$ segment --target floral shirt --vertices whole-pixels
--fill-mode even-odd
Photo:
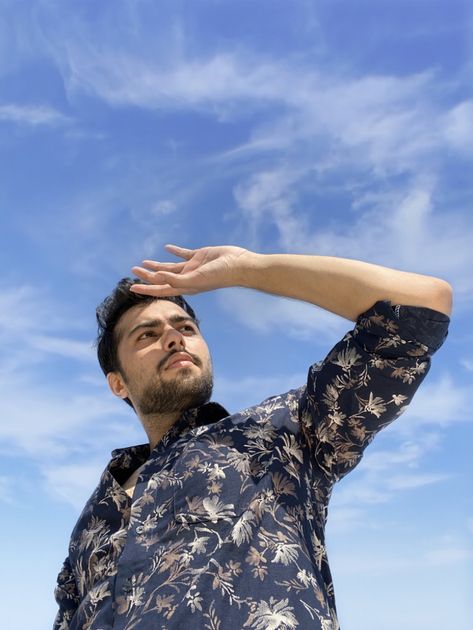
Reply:
[[[116,450],[78,520],[71,537],[69,554],[59,575],[55,594],[59,609],[53,630],[150,630],[173,629],[338,630],[333,586],[325,546],[324,530],[332,486],[359,463],[364,450],[379,431],[399,416],[406,408],[429,370],[431,357],[447,338],[449,317],[430,308],[395,305],[383,299],[357,318],[356,326],[337,343],[324,360],[310,366],[306,384],[234,414],[213,402],[186,411],[150,453],[148,444]],[[131,499],[121,486],[138,467],[142,467]]]

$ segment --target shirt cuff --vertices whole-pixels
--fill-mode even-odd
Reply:
[[[356,325],[358,332],[364,331],[382,338],[398,336],[406,345],[421,344],[428,355],[432,355],[441,347],[448,335],[448,329],[451,319],[445,314],[427,307],[423,307],[404,305],[392,305],[389,300],[380,300],[358,317]]]

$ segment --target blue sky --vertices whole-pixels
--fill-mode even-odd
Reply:
[[[51,593],[78,513],[97,482],[113,448],[147,441],[133,412],[109,393],[94,355],[95,307],[142,258],[172,259],[162,247],[169,242],[191,248],[230,243],[264,253],[305,253],[353,258],[446,279],[454,286],[454,308],[448,340],[434,357],[430,372],[407,412],[375,439],[358,468],[337,486],[331,502],[327,539],[342,630],[431,630],[469,627],[473,586],[473,506],[471,500],[473,417],[471,398],[473,378],[473,221],[471,212],[473,192],[473,9],[462,1],[234,0],[77,2],[0,0],[0,254],[3,290],[0,294],[0,408],[0,478],[3,620],[9,630],[44,630],[51,627],[56,607]],[[325,356],[353,323],[312,306],[243,289],[227,289],[191,297],[212,352],[216,377],[214,397],[233,412],[304,383],[309,365]]]

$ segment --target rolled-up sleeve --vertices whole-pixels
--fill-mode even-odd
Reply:
[[[66,558],[57,579],[57,583],[54,594],[57,603],[59,607],[53,626],[53,630],[68,630],[72,619],[80,602],[76,581],[68,558]]]
[[[309,370],[305,395],[301,399],[300,411],[303,429],[317,465],[332,482],[338,481],[358,464],[366,447],[380,430],[389,424],[403,413],[430,369],[431,357],[443,344],[448,334],[449,316],[429,308],[399,305],[392,306],[390,300],[379,301],[358,317],[354,329],[349,332],[333,348],[324,360],[311,366]]]

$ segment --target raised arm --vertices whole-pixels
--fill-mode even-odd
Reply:
[[[375,303],[381,300],[390,300],[392,304],[400,304],[430,308],[450,316],[452,308],[452,289],[448,282],[439,278],[394,269],[356,260],[328,256],[281,254],[260,254],[234,246],[207,247],[191,250],[168,244],[165,249],[186,260],[178,263],[162,263],[148,260],[143,262],[143,266],[132,268],[138,277],[148,282],[152,286],[134,285],[132,289],[139,293],[163,296],[194,293],[232,286],[241,286],[308,302],[353,321]]]

